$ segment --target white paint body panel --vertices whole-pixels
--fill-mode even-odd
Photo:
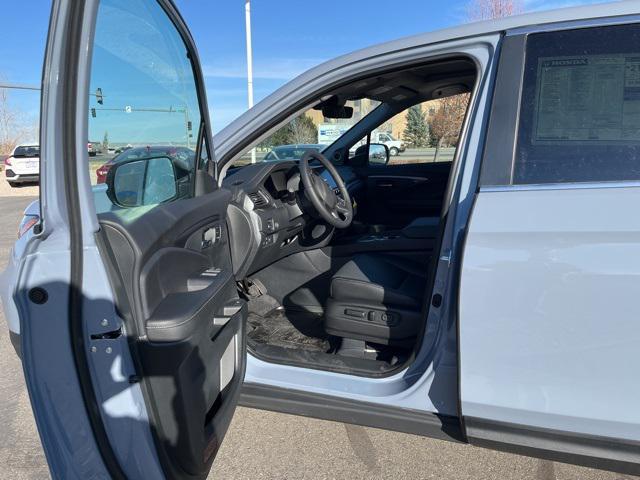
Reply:
[[[464,253],[460,298],[461,397],[463,415],[572,432],[640,440],[640,411],[637,404],[640,397],[640,231],[640,186],[604,185],[596,188],[507,189],[503,191],[481,191],[475,204]]]

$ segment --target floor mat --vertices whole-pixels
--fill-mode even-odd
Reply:
[[[248,339],[253,342],[277,346],[292,349],[301,349],[320,352],[326,352],[330,350],[330,342],[326,339],[319,338],[305,335],[290,322],[285,313],[284,309],[280,308],[272,311],[264,315],[259,315],[250,311],[248,318]]]

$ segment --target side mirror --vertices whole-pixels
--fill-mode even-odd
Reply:
[[[387,145],[383,144],[375,143],[371,143],[369,146],[369,165],[385,165],[389,163],[390,157],[390,151]]]
[[[173,163],[168,157],[157,157],[153,158],[138,159],[114,164],[106,175],[107,195],[113,204],[127,208],[163,203],[175,199],[178,193],[177,177]]]

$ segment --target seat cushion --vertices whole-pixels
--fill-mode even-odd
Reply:
[[[388,306],[397,306],[417,310],[421,309],[427,281],[427,266],[396,256],[385,254],[358,254],[337,271],[331,280],[330,294],[333,299],[343,302],[371,303]]]

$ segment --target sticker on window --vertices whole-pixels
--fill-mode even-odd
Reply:
[[[626,54],[610,55],[591,55],[564,57],[543,57],[538,59],[538,71],[536,89],[536,104],[532,140],[532,144],[563,144],[567,142],[591,142],[604,144],[637,141],[640,135],[640,56],[630,56]]]

